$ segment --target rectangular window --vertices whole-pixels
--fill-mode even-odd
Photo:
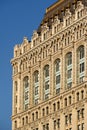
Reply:
[[[27,92],[29,91],[25,92],[25,100],[29,99],[28,98],[28,96],[29,92]]]
[[[59,75],[57,76],[56,77],[56,85],[60,83],[60,75]]]
[[[84,63],[81,63],[80,66],[80,73],[84,72]]]
[[[38,95],[38,87],[39,86],[35,87],[35,95]]]
[[[45,99],[48,99],[49,97],[49,93],[45,94]]]
[[[70,54],[72,53],[68,54],[67,61],[68,59],[67,64],[68,66],[72,64],[72,54]]]
[[[49,75],[49,68],[50,67],[46,66],[45,71],[45,77],[48,77]]]
[[[28,104],[29,103],[25,104],[25,110],[28,109]]]
[[[49,81],[48,81],[46,82],[45,83],[45,90],[49,89]]]
[[[56,94],[59,94],[60,92],[60,88],[56,88]]]
[[[38,99],[39,98],[35,99],[35,104],[38,104]]]
[[[72,69],[71,69],[67,71],[67,77],[68,79],[72,77]]]

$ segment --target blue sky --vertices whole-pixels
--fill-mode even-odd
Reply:
[[[57,1],[55,0],[16,0],[0,0],[0,130],[11,130],[11,121],[12,97],[12,68],[10,62],[13,56],[13,48],[15,44],[20,44],[25,36],[30,40],[32,35],[33,31],[37,29],[44,15],[45,11],[45,9],[55,2]]]

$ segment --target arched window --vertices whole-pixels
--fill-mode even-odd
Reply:
[[[47,105],[46,110],[46,115],[50,114],[49,113],[49,107]]]
[[[36,110],[36,119],[38,119],[38,112]]]
[[[72,101],[72,97],[70,95],[69,97],[69,105],[71,105]]]
[[[58,100],[57,104],[57,108],[59,111],[60,107],[60,102]]]
[[[17,128],[17,121],[14,122],[14,127]]]
[[[67,106],[67,98],[65,98],[65,106]]]
[[[43,96],[44,94],[44,100],[48,99],[49,97],[49,90],[50,92],[49,85],[49,79],[50,81],[49,72],[49,65],[46,65],[44,68],[44,91]]]
[[[34,104],[38,104],[39,94],[39,73],[40,72],[36,71],[34,73],[34,98],[33,96],[34,100]]]
[[[77,82],[79,83],[83,82],[84,75],[85,65],[84,51],[84,46],[82,45],[78,48],[77,53]]]
[[[55,87],[56,93],[57,95],[60,91],[60,68],[61,70],[60,65],[60,59],[57,59],[55,62]]]
[[[71,88],[72,84],[72,53],[70,51],[67,55],[66,53],[65,63],[65,67],[66,65],[65,70],[65,74],[66,84],[66,88]]]
[[[17,93],[18,89],[18,84],[16,80],[15,82],[15,90]]]
[[[22,125],[24,125],[24,116],[22,119]]]
[[[26,116],[26,124],[28,124],[28,116]]]
[[[25,110],[28,109],[29,103],[29,79],[27,75],[26,78],[25,76],[23,81],[24,91],[24,108]]]

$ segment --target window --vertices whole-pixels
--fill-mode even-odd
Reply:
[[[79,92],[77,92],[77,101],[79,101]]]
[[[45,116],[45,109],[43,107],[42,111],[42,115]]]
[[[46,113],[48,116],[49,112],[49,107],[46,107]]]
[[[40,86],[35,87],[35,95],[38,95],[38,88]]]
[[[45,125],[43,125],[43,130],[45,130]]]
[[[49,130],[49,124],[46,124],[46,130]]]
[[[44,92],[43,90],[44,100],[45,100],[49,98],[49,92],[50,94],[49,90],[50,92],[49,85],[50,78],[49,75],[49,65],[46,65],[44,68]]]
[[[80,64],[80,72],[81,74],[84,70],[84,63]]]
[[[15,113],[17,113],[17,106],[15,109]]]
[[[58,100],[57,105],[58,111],[60,108],[60,102]]]
[[[26,125],[28,122],[28,116],[26,116]]]
[[[54,120],[54,130],[56,130],[56,120]]]
[[[56,84],[59,84],[60,82],[60,75],[56,76]]]
[[[69,114],[69,122],[71,125],[72,121],[72,114]]]
[[[38,112],[36,112],[36,119],[38,119]]]
[[[33,89],[34,93],[33,95],[34,103],[34,104],[38,104],[39,94],[39,72],[36,70],[34,73],[34,89],[33,87],[34,91]]]
[[[69,96],[69,104],[70,106],[72,102],[71,101],[72,97],[71,99],[71,96]]]
[[[25,110],[28,109],[29,101],[29,80],[27,75],[26,78],[25,76],[23,81],[24,89],[24,108]]]
[[[72,63],[72,53],[71,52],[67,54],[67,65],[71,65]]]
[[[25,100],[29,99],[28,98],[28,92],[29,91],[25,92]]]
[[[44,69],[45,75],[45,77],[48,77],[49,75],[49,65],[46,65]]]
[[[36,70],[34,74],[35,82],[36,84],[39,80],[39,72],[37,71]]]
[[[81,130],[81,128],[80,123],[77,127],[77,130]]]
[[[80,110],[78,110],[77,113],[77,119],[80,120]]]
[[[53,111],[56,111],[56,104],[54,102],[53,107]]]
[[[15,82],[15,90],[17,93],[18,89],[18,85],[16,80]]]
[[[84,99],[84,91],[82,89],[81,94],[81,99]]]
[[[45,83],[45,90],[49,89],[49,81],[48,81],[46,82]]]
[[[55,62],[55,86],[56,94],[60,93],[60,79],[61,81],[60,77],[61,79],[60,70],[61,72],[60,67],[60,59],[57,59]]]
[[[24,118],[22,118],[22,125],[24,125]]]
[[[60,59],[57,59],[55,62],[55,67],[56,69],[55,68],[56,72],[60,71]]]
[[[39,98],[35,99],[34,103],[36,104],[34,105],[38,104],[38,99]]]
[[[16,95],[16,105],[17,103],[17,99],[18,97]]]
[[[66,88],[71,88],[72,84],[72,53],[70,52],[66,54],[65,62],[66,68],[65,72],[66,82]]]
[[[72,69],[71,69],[67,71],[67,75],[68,79],[71,78],[72,73]]]
[[[67,98],[65,98],[65,106],[67,106]]]
[[[43,126],[43,130],[49,130],[49,123],[48,123],[44,125]]]
[[[58,121],[57,124],[59,129],[60,127],[60,119],[56,120]]]
[[[14,124],[15,128],[17,128],[17,121],[15,121]]]
[[[66,114],[65,119],[65,125],[68,125],[68,116]]]
[[[84,130],[84,123],[82,123],[82,130]]]
[[[34,121],[34,113],[32,113],[32,121]]]
[[[84,107],[81,111],[81,115],[83,119],[84,117]]]
[[[77,53],[77,83],[79,83],[83,82],[84,75],[85,67],[85,63],[84,54],[85,54],[84,50],[84,46],[82,45],[78,48]]]

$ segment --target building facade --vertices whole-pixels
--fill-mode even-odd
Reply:
[[[33,35],[30,42],[25,36],[23,40],[23,43],[14,47],[14,56],[11,62],[13,69],[13,76],[12,74],[13,82],[13,98],[12,103],[13,101],[12,112],[12,130],[87,130],[87,0],[59,0],[52,5],[46,9],[46,12],[40,25],[36,31],[34,31]]]

